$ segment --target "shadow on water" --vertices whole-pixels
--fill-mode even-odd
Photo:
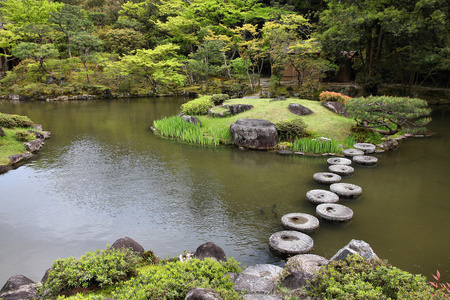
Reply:
[[[156,136],[148,129],[154,120],[177,114],[179,107],[185,100],[173,98],[43,103],[35,102],[17,104],[0,102],[0,111],[27,115],[53,133],[38,158],[17,169],[0,176],[0,236],[0,283],[15,274],[22,274],[38,281],[55,258],[78,256],[89,250],[103,248],[121,236],[129,236],[163,257],[178,255],[185,249],[191,251],[204,242],[213,241],[225,249],[226,253],[246,265],[261,263],[280,263],[280,259],[269,250],[268,239],[271,234],[282,229],[280,221],[282,215],[293,212],[315,213],[315,207],[304,199],[308,190],[324,187],[311,180],[314,173],[327,170],[326,157],[282,156],[267,152],[241,151],[233,147],[199,147]],[[401,149],[378,156],[379,162],[375,168],[356,167],[355,174],[342,180],[362,186],[363,194],[359,199],[342,201],[354,210],[355,216],[352,221],[342,224],[321,223],[321,228],[311,235],[315,242],[314,253],[328,258],[352,239],[362,239],[371,244],[378,255],[403,269],[428,276],[438,268],[449,281],[450,259],[448,250],[450,246],[448,213],[450,209],[448,175],[450,121],[448,106],[433,112],[433,122],[430,127],[438,135],[425,139],[412,139],[402,142]]]

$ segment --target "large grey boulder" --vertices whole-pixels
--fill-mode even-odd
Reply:
[[[266,120],[252,119],[238,119],[235,123],[231,124],[230,129],[231,134],[234,142],[237,146],[246,148],[264,150],[273,149],[277,146],[278,142],[278,134],[276,128],[274,124]]]
[[[344,247],[337,252],[330,260],[331,261],[340,260],[344,260],[350,255],[354,254],[358,254],[362,257],[369,260],[372,259],[378,259],[378,257],[368,243],[365,242],[361,240],[357,240],[353,239]]]
[[[309,281],[311,281],[314,277],[311,273],[300,271],[293,271],[287,276],[283,279],[281,285],[286,288],[293,290],[301,288],[307,285]]]
[[[334,113],[339,114],[345,117],[349,117],[350,116],[347,112],[343,104],[342,104],[338,102],[325,102],[327,101],[321,103],[322,107],[323,106]]]
[[[22,275],[16,275],[9,278],[3,287],[0,291],[0,299],[7,300],[18,300],[37,299],[37,293],[36,284],[30,279]]]
[[[9,156],[9,160],[11,161],[11,164],[15,164],[21,162],[21,161],[31,159],[29,158],[33,157],[33,154],[29,152],[25,152],[27,153],[16,154],[12,154],[14,155]]]
[[[210,258],[217,261],[227,261],[226,255],[223,249],[216,244],[212,242],[208,242],[199,246],[194,253],[194,257],[203,260],[206,258]]]
[[[188,292],[185,298],[185,300],[223,300],[223,299],[219,294],[218,292],[213,289],[209,288],[191,288]]]
[[[130,249],[140,255],[145,252],[144,248],[138,243],[132,239],[128,237],[122,237],[115,241],[110,248],[118,250],[121,249]]]
[[[303,116],[313,114],[313,111],[310,109],[300,104],[292,103],[288,106],[290,112],[296,115]]]
[[[44,144],[44,140],[42,139],[35,139],[37,140],[28,141],[30,142],[25,142],[24,145],[28,151],[33,152],[31,153],[37,152],[42,148]]]
[[[258,264],[256,265],[250,266],[245,269],[241,274],[247,274],[257,276],[271,280],[275,280],[276,279],[280,276],[284,269],[280,267],[275,265],[267,264]]]
[[[244,112],[248,110],[253,109],[253,105],[243,104],[236,104],[232,105],[224,105],[223,107],[227,108],[229,113],[233,115],[235,115]]]
[[[269,279],[255,275],[243,273],[239,273],[234,279],[235,287],[236,292],[242,292],[262,294],[272,294],[275,288],[275,282]]]

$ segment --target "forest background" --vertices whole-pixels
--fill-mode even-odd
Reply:
[[[122,93],[144,95],[172,92],[193,91],[204,93],[224,92],[235,95],[257,92],[260,88],[261,77],[270,77],[271,88],[278,89],[287,65],[295,70],[295,86],[290,88],[302,98],[315,99],[322,89],[323,78],[332,78],[338,69],[350,65],[352,72],[351,78],[361,86],[366,94],[377,94],[382,84],[401,84],[403,95],[414,96],[414,86],[422,85],[448,88],[450,64],[449,3],[444,0],[281,0],[277,1],[259,0],[59,0],[2,0],[0,4],[0,12],[1,89],[2,95],[15,94],[38,98],[46,96],[91,94],[106,95]]]

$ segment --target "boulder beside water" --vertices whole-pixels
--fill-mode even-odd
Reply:
[[[278,134],[276,128],[274,124],[266,120],[254,119],[239,119],[234,123],[230,125],[230,130],[234,143],[239,147],[254,149],[265,150],[273,149],[277,146],[278,142]]]

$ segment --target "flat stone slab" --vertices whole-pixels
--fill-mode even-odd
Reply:
[[[337,183],[341,181],[341,176],[338,175],[334,173],[328,172],[318,172],[320,173],[316,173],[313,175],[313,179],[317,182],[323,184],[328,184]]]
[[[359,155],[363,155],[365,154],[364,151],[357,149],[344,149],[343,151],[342,149],[342,154],[346,156],[347,157],[351,157]]]
[[[276,252],[286,255],[291,255],[307,253],[311,252],[313,249],[314,243],[311,237],[303,233],[296,231],[280,231],[273,234],[269,239],[269,246]]]
[[[359,156],[355,156],[352,158],[354,163],[362,165],[372,166],[377,164],[378,160],[376,157],[372,156],[365,155],[361,155]]]
[[[283,271],[283,268],[280,267],[275,265],[269,264],[259,264],[251,266],[250,266],[243,270],[241,274],[247,274],[257,276],[271,280],[273,280],[279,277]]]
[[[321,267],[328,264],[329,260],[321,256],[313,254],[300,254],[289,258],[286,264],[286,268],[296,271],[302,271],[307,272],[314,275],[318,272]]]
[[[343,222],[351,220],[353,217],[353,211],[349,208],[343,205],[339,204],[335,204],[331,203],[332,204],[321,204],[316,207],[316,214],[320,217],[326,220],[339,222]]]
[[[327,168],[330,172],[335,173],[342,176],[346,176],[350,175],[354,173],[354,168],[350,166],[344,165],[331,165]]]
[[[356,185],[348,183],[336,183],[330,185],[330,191],[331,191],[337,194],[338,196],[348,198],[355,198],[361,195],[362,193],[362,188]]]
[[[374,153],[376,148],[376,146],[372,144],[368,143],[357,143],[352,146],[356,149],[364,151],[365,155],[366,154]]]
[[[310,233],[315,231],[320,225],[319,220],[314,216],[308,214],[302,213],[290,213],[282,216],[281,221],[283,227],[289,230],[293,230],[298,231],[305,233]]]
[[[334,157],[332,158],[327,159],[327,163],[330,165],[351,165],[352,163],[353,162],[349,159],[345,158]]]
[[[339,196],[336,194],[332,192],[325,190],[319,189],[315,189],[307,192],[306,195],[307,201],[314,204],[332,203],[336,203],[339,202]]]

